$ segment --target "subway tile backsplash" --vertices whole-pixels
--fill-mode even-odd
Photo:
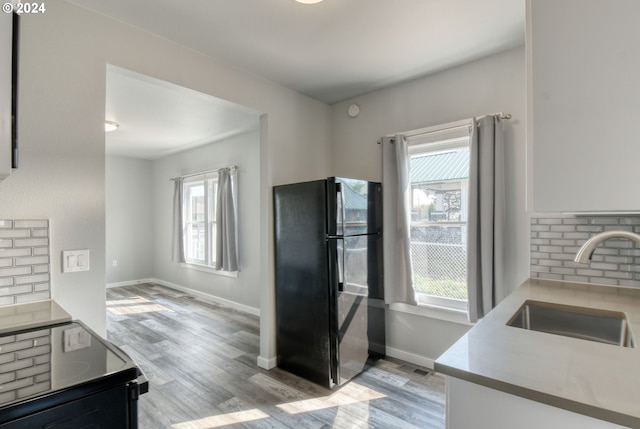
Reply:
[[[640,249],[632,241],[620,239],[610,239],[600,244],[596,249],[590,264],[581,264],[574,262],[575,255],[585,241],[599,232],[610,230],[622,230],[640,233],[640,216],[585,216],[533,214],[531,220],[531,277],[558,280],[636,287],[640,287]]]
[[[49,220],[4,220],[0,219],[0,306],[50,299],[50,268],[49,245]]]

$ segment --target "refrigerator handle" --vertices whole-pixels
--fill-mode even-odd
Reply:
[[[327,240],[329,244],[329,260],[330,262],[329,267],[332,280],[332,285],[336,284],[337,288],[337,292],[344,292],[345,272],[344,264],[346,260],[344,245],[345,241],[343,237],[339,236],[327,236]]]
[[[345,235],[346,233],[346,212],[345,195],[343,187],[341,187],[341,198],[342,220],[342,234]],[[344,239],[343,242],[343,262],[344,260],[344,253],[345,255],[344,248]],[[344,264],[343,266],[343,271],[344,269]]]
[[[338,292],[344,292],[344,287],[346,279],[345,278],[345,272],[346,254],[345,247],[346,243],[344,238],[341,238],[342,242],[342,254],[337,256],[342,258],[342,264],[338,263],[339,270],[339,274],[338,272],[339,277],[338,284]]]
[[[341,225],[341,229],[338,233],[338,235],[345,235],[345,225],[346,221],[345,218],[346,214],[345,201],[345,196],[343,190],[343,184],[339,182],[336,182],[336,194],[339,194],[339,199],[337,199],[340,206],[338,210],[340,210]]]

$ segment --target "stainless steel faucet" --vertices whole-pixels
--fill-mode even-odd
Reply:
[[[619,230],[614,230],[610,231],[606,231],[595,235],[585,242],[576,254],[574,261],[580,263],[587,263],[591,261],[596,246],[602,242],[612,238],[622,238],[631,240],[640,245],[640,235],[631,232]]]

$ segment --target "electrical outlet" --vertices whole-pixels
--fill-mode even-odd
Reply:
[[[113,260],[112,263],[112,267],[116,267],[118,266],[118,262],[117,260]]]

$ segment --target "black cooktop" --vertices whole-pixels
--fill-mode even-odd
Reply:
[[[45,406],[53,405],[62,398],[66,401],[81,397],[92,392],[107,388],[111,385],[137,379],[140,373],[134,362],[122,351],[93,332],[80,321],[72,322],[0,335],[0,411],[3,417],[13,414],[11,410],[26,407],[33,411]]]

